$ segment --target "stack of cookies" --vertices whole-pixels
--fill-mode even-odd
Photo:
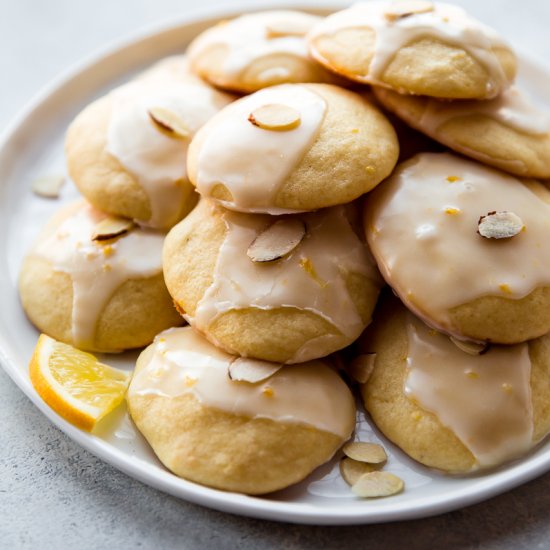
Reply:
[[[78,115],[68,130],[66,141],[66,155],[69,174],[85,199],[64,207],[53,217],[24,261],[20,276],[20,293],[24,309],[35,325],[46,334],[85,350],[112,352],[147,345],[158,332],[182,322],[166,289],[162,271],[162,248],[166,231],[193,208],[198,200],[187,177],[186,156],[188,140],[212,115],[233,100],[232,96],[214,90],[187,71],[185,60],[173,59],[159,64],[136,80],[116,89],[91,104]],[[166,119],[176,113],[187,121],[184,128],[171,127]]]
[[[383,433],[419,463],[457,474],[499,465],[527,452],[550,431],[550,241],[550,193],[542,183],[527,178],[550,178],[550,123],[521,89],[513,87],[517,59],[506,41],[453,5],[403,0],[364,2],[325,18],[289,11],[250,14],[208,29],[191,44],[186,58],[170,58],[86,108],[69,127],[66,149],[69,173],[86,200],[57,216],[26,260],[21,275],[21,297],[29,317],[43,331],[80,348],[112,351],[146,345],[161,331],[139,357],[127,398],[131,416],[162,462],[177,475],[216,488],[254,494],[270,492],[297,482],[334,456],[353,433],[357,408],[347,381],[358,380],[367,411]],[[475,160],[444,150],[391,122],[395,116],[444,146]],[[398,164],[400,147],[411,157]]]
[[[456,6],[421,1],[392,3],[374,1],[359,4],[327,18],[309,36],[313,56],[328,68],[355,81],[369,84],[378,102],[409,125],[451,149],[481,163],[449,153],[420,152],[397,167],[392,176],[364,200],[364,233],[383,277],[396,295],[384,297],[378,308],[375,321],[359,341],[364,361],[373,366],[372,375],[361,391],[369,414],[383,433],[419,462],[448,472],[461,473],[501,464],[526,452],[550,430],[549,376],[550,284],[550,195],[546,186],[529,178],[550,178],[550,121],[514,83],[517,62],[509,45],[492,30],[473,20]]]

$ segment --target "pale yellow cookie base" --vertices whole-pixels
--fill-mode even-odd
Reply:
[[[398,92],[451,99],[487,99],[495,96],[503,90],[500,88],[490,89],[490,76],[484,66],[462,48],[448,44],[432,38],[424,38],[407,45],[398,50],[381,75],[376,77],[370,74],[370,64],[373,58],[375,45],[375,31],[369,27],[350,29],[342,29],[331,35],[320,35],[310,42],[311,53],[323,65],[337,74],[359,82],[390,87]],[[513,81],[517,68],[517,61],[512,51],[501,48],[494,50],[509,83]]]
[[[450,331],[468,338],[504,344],[513,344],[536,338],[547,334],[550,330],[550,287],[537,288],[523,298],[517,299],[510,299],[498,296],[485,296],[454,308],[449,311],[452,327]]]
[[[113,98],[108,94],[86,107],[75,119],[69,127],[66,138],[65,149],[69,174],[81,192],[93,206],[105,212],[146,222],[152,215],[149,198],[135,177],[126,170],[117,159],[107,152],[107,133],[113,105]],[[193,187],[188,180],[181,180],[177,184],[184,190],[179,211],[175,217],[178,221],[187,214],[197,202],[197,197]],[[165,228],[172,226],[171,221]]]
[[[303,57],[290,52],[278,52],[266,53],[253,59],[238,73],[227,70],[228,59],[232,54],[231,47],[226,44],[223,38],[219,40],[220,30],[228,24],[225,20],[201,33],[199,41],[211,40],[211,44],[206,49],[195,47],[193,42],[189,45],[188,52],[189,67],[192,71],[211,84],[223,90],[239,93],[251,93],[270,86],[287,83],[339,83],[339,79],[309,57]],[[265,25],[265,13],[259,13],[259,25]],[[288,12],[291,21],[293,12]]]
[[[220,45],[211,48],[192,61],[191,68],[196,74],[211,84],[223,90],[238,93],[251,93],[270,86],[288,83],[328,83],[337,82],[338,78],[310,59],[282,53],[266,55],[255,60],[248,65],[244,71],[237,76],[230,75],[223,69],[229,54],[226,46]]]
[[[183,321],[174,306],[165,284],[163,273],[151,277],[131,279],[126,281],[116,288],[100,313],[96,324],[94,340],[88,351],[119,351],[148,345],[159,332],[168,328],[181,325]],[[19,275],[19,293],[23,308],[31,321],[39,330],[58,340],[74,345],[72,333],[73,285],[69,274],[55,270],[49,261],[31,254],[25,257]],[[66,219],[82,208],[83,201],[78,201],[60,209],[48,221],[41,233],[41,238],[51,235]]]
[[[282,184],[273,201],[268,207],[302,211],[308,211],[350,202],[372,189],[392,172],[399,154],[399,145],[394,129],[384,115],[373,105],[356,93],[334,86],[323,84],[307,84],[307,88],[323,97],[327,103],[327,111],[318,136],[298,164]],[[210,126],[208,122],[197,134],[190,146],[188,157],[188,174],[191,181],[196,183],[198,168],[197,163],[201,148],[210,131]],[[219,185],[215,190],[213,198],[227,200],[232,198],[223,186]]]
[[[315,468],[328,461],[343,443],[342,439],[333,434],[310,427],[297,424],[280,422],[269,419],[253,419],[228,413],[202,404],[190,393],[175,397],[167,397],[156,395],[133,395],[130,390],[127,398],[129,411],[136,425],[165,466],[177,475],[198,483],[219,489],[249,494],[263,494],[284,488],[300,481],[312,472]],[[151,348],[147,348],[138,359],[136,373],[145,366],[150,358]]]
[[[286,362],[292,359],[298,349],[310,340],[328,334],[339,335],[330,344],[320,345],[315,349],[315,356],[308,359],[323,357],[350,344],[351,340],[343,335],[322,317],[314,313],[289,307],[281,307],[268,310],[250,308],[231,310],[214,320],[204,332],[207,338],[227,351],[273,361]],[[219,210],[214,208],[206,201],[201,201],[192,213],[170,231],[166,238],[163,255],[164,272],[167,287],[180,309],[193,317],[198,303],[211,284],[220,246],[224,241],[226,229]],[[368,324],[378,296],[379,288],[367,278],[359,275],[349,275],[348,287],[364,324]]]
[[[457,115],[436,128],[427,127],[421,120],[429,100],[427,98],[401,94],[385,89],[375,87],[374,92],[377,99],[383,106],[393,112],[413,127],[454,150],[479,161],[519,176],[538,178],[550,178],[550,134],[542,135],[534,135],[521,132],[483,114]]]
[[[411,457],[424,465],[451,473],[468,473],[476,464],[475,458],[451,430],[442,425],[435,415],[422,409],[403,393],[407,366],[408,342],[406,326],[407,310],[393,297],[386,296],[377,310],[374,321],[361,338],[359,344],[361,351],[377,353],[374,370],[367,384],[362,386],[361,393],[367,410],[380,430]],[[534,419],[534,444],[550,432],[550,335],[529,342],[529,351],[532,363],[531,382]]]
[[[171,298],[167,292],[162,273],[153,277],[129,280],[116,289],[99,316],[96,327],[93,345],[88,350],[117,351],[145,346],[151,342],[156,334],[170,327],[181,325],[183,321],[173,306]],[[39,330],[58,340],[74,345],[71,329],[73,292],[72,281],[68,274],[55,270],[49,262],[40,258],[29,256],[24,260],[19,279],[19,292],[23,307],[29,318]]]

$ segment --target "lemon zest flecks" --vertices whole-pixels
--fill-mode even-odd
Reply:
[[[326,287],[328,283],[319,277],[311,261],[309,258],[302,258],[299,264],[302,269],[309,275],[310,275],[313,280],[322,288]]]
[[[458,215],[461,211],[460,209],[453,207],[446,207],[445,209],[445,213],[449,215]]]

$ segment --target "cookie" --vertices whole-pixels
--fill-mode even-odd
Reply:
[[[132,418],[163,464],[177,475],[198,483],[219,489],[250,494],[261,494],[277,490],[302,480],[317,467],[329,460],[351,434],[355,425],[355,403],[350,391],[335,371],[320,361],[288,367],[246,359],[238,359],[239,367],[260,374],[260,380],[253,382],[232,380],[229,374],[236,364],[236,358],[217,349],[191,328],[187,327],[164,332],[140,356],[127,395],[128,408]]]
[[[199,35],[188,48],[189,63],[192,70],[209,82],[223,89],[245,93],[250,93],[269,86],[285,83],[316,82],[330,82],[335,80],[334,76],[310,58],[304,36],[315,24],[321,21],[320,17],[296,11],[269,11],[244,15],[230,21],[223,21]]]
[[[196,135],[189,148],[188,161],[189,177],[201,195],[215,200],[227,208],[239,211],[276,214],[312,210],[349,202],[370,190],[390,174],[397,160],[399,149],[395,131],[378,109],[356,93],[326,84],[287,84],[261,90],[230,105],[209,121]]]
[[[181,55],[166,56],[153,64],[142,72],[136,76],[136,80],[157,80],[161,79],[176,80],[184,80],[200,84],[206,83],[192,71],[191,71],[188,60],[186,55]]]
[[[388,87],[399,92],[454,99],[488,99],[496,96],[509,86],[514,79],[517,68],[516,57],[508,44],[493,30],[469,16],[462,8],[445,3],[410,0],[396,2],[376,0],[356,3],[351,7],[328,17],[313,28],[308,35],[311,55],[327,68],[354,81]]]
[[[396,114],[413,127],[454,150],[484,163],[523,177],[550,178],[550,116],[536,107],[526,93],[515,87],[510,88],[494,99],[485,101],[461,101],[445,102],[430,98],[405,95],[380,87],[375,87],[374,92],[377,99],[383,106]]]
[[[511,346],[491,346],[480,354],[467,353],[455,345],[448,337],[429,328],[392,297],[384,301],[375,314],[375,319],[360,340],[362,351],[376,353],[373,372],[361,391],[367,410],[379,429],[410,456],[424,465],[451,473],[464,473],[497,466],[525,454],[550,431],[550,336],[546,335],[528,342]]]
[[[399,166],[392,176],[370,195],[365,207],[365,228],[368,242],[384,278],[406,305],[428,324],[439,330],[462,338],[513,345],[550,332],[550,191],[537,181],[523,181],[499,171],[447,153],[437,154],[427,153],[416,156]]]
[[[170,231],[165,242],[163,266],[167,288],[187,321],[220,348],[235,354],[284,363],[297,363],[325,356],[346,346],[356,339],[368,323],[378,295],[381,281],[366,247],[351,227],[347,209],[336,207],[315,213],[277,218],[264,215],[246,215],[215,207],[202,199],[193,212]]]
[[[164,234],[123,224],[105,223],[112,219],[82,201],[62,208],[48,224],[23,262],[19,278],[19,290],[23,308],[30,319],[38,329],[52,337],[85,350],[115,352],[149,344],[158,332],[182,323],[164,284],[161,259]]]
[[[189,143],[196,130],[233,98],[194,80],[172,78],[163,72],[164,76],[150,77],[124,85],[86,107],[76,118],[68,129],[65,146],[69,173],[82,194],[97,208],[109,213],[132,218],[142,224],[157,228],[168,228],[175,224],[196,204],[197,198],[192,186],[187,179],[186,158]]]

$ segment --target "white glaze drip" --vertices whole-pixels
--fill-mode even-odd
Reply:
[[[439,128],[448,121],[457,118],[473,115],[484,115],[518,131],[533,135],[544,135],[550,133],[550,116],[545,112],[537,108],[527,94],[514,86],[506,90],[495,99],[483,101],[460,101],[446,102],[427,98],[424,109],[417,126],[432,135],[437,135]]]
[[[203,405],[234,414],[256,419],[265,418],[279,422],[302,424],[336,435],[344,440],[349,438],[354,427],[355,415],[355,405],[351,393],[337,374],[323,362],[318,361],[282,368],[266,380],[254,384],[232,381],[228,375],[228,369],[234,357],[218,349],[189,327],[166,330],[158,336],[153,343],[154,351],[149,362],[134,376],[128,391],[129,395],[155,395],[170,398],[192,393]]]
[[[351,228],[344,207],[335,207],[314,213],[301,215],[301,219],[306,223],[308,234],[297,248],[282,260],[261,264],[251,261],[246,252],[252,241],[274,221],[268,216],[257,215],[253,216],[226,211],[223,216],[227,229],[226,237],[220,249],[212,283],[197,306],[194,318],[187,316],[188,322],[203,332],[224,312],[246,308],[271,309],[285,307],[291,307],[314,312],[332,324],[342,334],[328,334],[305,344],[288,363],[294,363],[307,360],[315,356],[319,345],[331,341],[341,341],[343,335],[350,340],[356,339],[365,327],[346,286],[346,276],[351,273],[364,275],[378,284],[380,279],[366,248]]]
[[[187,149],[191,138],[202,125],[230,101],[229,97],[203,85],[171,79],[167,75],[157,78],[149,78],[126,85],[113,92],[113,107],[107,135],[107,151],[116,158],[131,173],[136,177],[149,198],[152,215],[149,219],[139,222],[155,227],[167,227],[177,222],[177,216],[181,210],[183,197],[181,181],[187,179],[186,163]],[[168,136],[157,128],[149,116],[149,110],[158,107],[170,110],[178,115],[190,133],[189,139],[175,139]]]
[[[474,356],[463,352],[445,336],[429,328],[409,314],[407,324],[408,346],[408,371],[405,383],[405,393],[422,408],[435,414],[442,424],[451,430],[472,453],[481,467],[495,466],[521,455],[533,446],[533,416],[530,383],[531,365],[527,343],[511,346],[493,346],[483,355]]]
[[[507,84],[507,79],[499,60],[491,50],[498,47],[509,48],[508,44],[491,28],[472,18],[461,7],[434,1],[434,11],[410,15],[391,21],[384,16],[393,3],[383,0],[374,0],[367,2],[360,2],[347,9],[327,17],[309,33],[308,38],[313,44],[315,39],[321,36],[334,34],[340,30],[350,28],[371,28],[376,32],[374,54],[369,67],[368,81],[383,84],[381,80],[386,69],[398,50],[418,40],[429,37],[436,38],[446,43],[461,47],[485,67],[490,75],[487,92],[490,97],[496,96]]]
[[[322,18],[308,14],[290,11],[269,11],[264,13],[257,13],[242,16],[208,30],[197,38],[190,47],[188,56],[191,63],[212,47],[225,46],[227,53],[223,68],[226,77],[236,79],[253,63],[258,59],[274,55],[284,54],[303,59],[309,60],[308,50],[303,36]],[[274,76],[287,79],[290,75],[286,66],[271,67],[263,73],[258,76],[260,81],[271,82]],[[303,29],[303,35],[269,37],[269,25],[279,28]]]
[[[488,295],[500,296],[510,299],[522,298],[538,287],[550,285],[550,207],[529,188],[548,194],[541,184],[524,185],[518,179],[482,165],[448,154],[422,153],[404,164],[369,198],[366,223],[368,240],[381,272],[408,307],[430,324],[444,331],[453,332],[448,315],[449,309]],[[481,237],[477,232],[479,218],[493,211],[511,211],[520,217],[526,229],[513,238],[498,241]]]
[[[303,157],[317,136],[326,111],[326,102],[317,94],[302,85],[281,85],[261,90],[230,105],[204,128],[203,132],[207,132],[198,152],[196,186],[201,195],[210,196],[217,183],[225,185],[233,197],[233,201],[218,201],[227,208],[250,212],[285,213],[281,208],[272,207],[277,192],[287,177]],[[252,124],[247,118],[255,109],[270,104],[280,104],[292,107],[300,113],[301,119],[299,126],[289,131],[274,131],[266,130]]]
[[[31,254],[49,262],[54,270],[66,273],[71,277],[73,289],[72,324],[72,336],[74,345],[83,349],[98,349],[93,345],[97,322],[104,308],[113,294],[121,284],[131,279],[151,277],[160,273],[162,269],[162,250],[164,234],[151,230],[143,229],[135,229],[118,239],[102,244],[91,241],[96,225],[107,216],[84,202],[68,207],[59,225],[51,231],[41,236]]]

